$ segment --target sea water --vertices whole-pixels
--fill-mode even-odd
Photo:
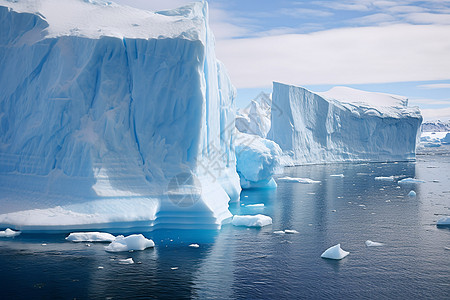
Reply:
[[[155,248],[140,251],[120,253],[107,253],[102,243],[75,243],[64,241],[65,234],[23,234],[14,238],[0,238],[0,299],[48,299],[53,298],[74,299],[146,299],[150,298],[185,299],[295,299],[450,299],[450,228],[436,228],[436,220],[450,213],[450,156],[445,152],[434,156],[432,152],[425,155],[418,155],[416,162],[315,165],[286,168],[283,176],[308,178],[321,182],[309,184],[279,181],[277,190],[247,190],[242,192],[240,201],[229,204],[232,214],[264,214],[272,217],[274,224],[259,229],[224,225],[220,231],[152,231],[144,234],[155,241]],[[339,261],[319,258],[323,251],[338,243],[351,254]],[[398,185],[398,180],[406,177],[421,179],[426,182]],[[381,247],[366,247],[365,240],[383,243]],[[285,229],[297,230],[295,234],[273,233]],[[374,178],[394,176],[394,181],[381,181]],[[123,259],[133,258],[134,264],[123,264]],[[407,196],[412,189],[417,193],[415,197]],[[192,243],[200,244],[198,248],[188,247]]]

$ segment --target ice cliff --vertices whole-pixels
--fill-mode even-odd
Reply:
[[[197,3],[174,10],[155,13],[117,5],[108,1],[80,0],[0,1],[0,227],[9,227],[25,231],[115,228],[117,232],[129,227],[158,228],[218,228],[223,221],[231,217],[228,207],[228,200],[238,197],[240,189],[233,147],[234,114],[233,103],[235,91],[222,64],[215,59],[214,38],[208,25],[207,2]]]
[[[263,92],[261,92],[256,98],[252,100],[246,108],[238,110],[236,118],[236,127],[240,132],[250,134],[257,135],[265,139],[271,127],[271,118],[272,102],[271,95]],[[276,109],[273,110],[276,112]]]
[[[279,113],[271,115],[271,128],[267,137],[279,145],[292,164],[356,161],[406,161],[415,159],[415,150],[422,120],[418,107],[408,107],[406,98],[387,94],[366,92],[344,87],[336,87],[327,92],[315,93],[303,88],[274,82],[272,102],[278,108]]]

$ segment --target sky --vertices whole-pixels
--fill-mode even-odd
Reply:
[[[209,21],[216,38],[216,56],[224,63],[237,90],[236,106],[243,107],[261,91],[271,92],[273,81],[305,87],[313,91],[325,91],[336,85],[342,85],[364,90],[402,95],[409,97],[409,105],[420,107],[425,120],[450,120],[450,0],[429,0],[425,1],[403,0],[343,0],[339,1],[327,0],[294,1],[290,0],[209,0]],[[117,0],[115,2],[152,11],[175,8],[191,2],[186,0]]]

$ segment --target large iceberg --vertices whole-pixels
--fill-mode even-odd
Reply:
[[[215,57],[213,36],[208,24],[208,9],[206,1],[168,11],[150,12],[99,0],[22,0],[12,1],[0,0],[0,227],[9,227],[25,231],[115,228],[116,232],[130,227],[157,228],[217,228],[232,215],[228,209],[228,201],[239,196],[240,188],[232,142],[235,116],[233,106],[235,91],[223,66]]]
[[[272,103],[277,106],[279,113],[271,115],[271,128],[268,134],[268,138],[276,142],[290,159],[290,164],[320,163],[354,161],[407,161],[415,159],[415,150],[422,118],[419,109],[415,107],[408,107],[406,98],[387,94],[366,92],[344,87],[337,87],[323,93],[315,93],[301,87],[292,86],[274,82]]]
[[[255,99],[251,100],[250,104],[243,109],[239,109],[237,113],[235,122],[236,127],[240,132],[250,134],[257,135],[265,139],[270,129],[271,125],[272,101],[271,94],[261,92]],[[273,112],[276,113],[276,107]]]

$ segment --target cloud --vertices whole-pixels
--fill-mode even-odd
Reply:
[[[317,9],[303,8],[283,8],[285,9],[280,9],[277,13],[297,18],[321,17],[329,17],[333,15],[333,13],[331,12]]]
[[[425,89],[450,89],[450,83],[440,83],[438,84],[431,84],[419,85],[418,88]]]
[[[234,84],[239,88],[251,88],[271,86],[272,80],[301,85],[328,84],[355,84],[412,81],[443,80],[450,79],[450,26],[412,25],[403,24],[379,27],[342,28],[306,34],[293,34],[264,37],[217,41],[216,51],[218,56],[226,65]]]
[[[430,109],[420,109],[423,117],[425,121],[436,120],[450,120],[450,107],[446,107],[448,108]]]
[[[405,16],[405,20],[412,23],[417,24],[437,24],[450,25],[450,15],[448,14],[432,13],[412,13]]]
[[[439,100],[431,99],[412,99],[410,100],[409,101],[409,105],[412,106],[419,106],[423,107],[425,106],[430,108],[430,106],[440,106],[442,107],[443,105],[448,106],[450,105],[450,99]]]

